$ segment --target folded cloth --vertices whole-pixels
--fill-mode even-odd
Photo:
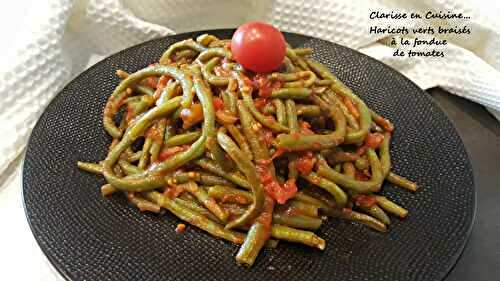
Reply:
[[[26,234],[28,228],[23,216],[21,198],[19,194],[20,182],[19,156],[25,147],[32,128],[48,103],[72,78],[100,59],[125,48],[150,39],[185,31],[237,26],[252,19],[268,21],[282,30],[313,36],[354,48],[385,63],[398,70],[424,89],[440,86],[452,93],[469,99],[485,106],[500,118],[500,18],[494,13],[499,10],[499,4],[493,0],[477,2],[471,1],[434,0],[410,1],[382,0],[374,1],[368,0],[352,1],[332,0],[302,1],[292,0],[246,0],[240,1],[218,0],[58,0],[40,1],[18,0],[3,3],[3,14],[0,20],[2,35],[6,42],[1,45],[0,82],[0,130],[3,134],[0,143],[0,212],[4,230],[0,231],[1,264],[15,263],[15,267],[6,265],[2,275],[4,279],[49,280],[62,279],[48,265],[30,234]],[[439,39],[446,39],[450,43],[440,49],[446,54],[443,58],[393,57],[395,47],[391,45],[392,35],[369,33],[370,27],[375,25],[407,27],[432,26],[467,26],[471,31],[471,35],[432,35]],[[370,12],[416,12],[424,14],[428,11],[461,13],[471,18],[467,20],[414,20],[369,19]],[[12,257],[9,253],[22,251],[23,257]],[[22,270],[25,264],[31,264],[35,270]]]

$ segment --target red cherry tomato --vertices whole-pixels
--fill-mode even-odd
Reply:
[[[280,31],[271,25],[260,22],[249,22],[239,27],[233,35],[231,43],[231,49],[234,59],[245,68],[258,73],[263,73],[270,72],[277,69],[283,61],[286,49],[285,40]]]

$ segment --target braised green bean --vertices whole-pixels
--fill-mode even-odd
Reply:
[[[384,196],[381,190],[384,180],[413,191],[417,189],[417,184],[391,172],[390,142],[394,125],[371,109],[345,84],[325,66],[307,57],[314,51],[310,48],[293,48],[288,44],[282,65],[270,73],[257,73],[247,70],[234,59],[229,40],[202,33],[196,40],[188,39],[170,45],[157,63],[130,74],[122,70],[115,71],[121,80],[106,101],[102,121],[105,130],[112,138],[106,158],[98,163],[77,162],[78,169],[92,173],[102,174],[107,182],[100,190],[103,197],[119,192],[140,210],[163,214],[162,209],[214,236],[241,245],[236,257],[236,263],[247,266],[252,266],[263,247],[276,247],[279,239],[299,243],[323,250],[327,243],[314,233],[328,217],[354,221],[384,233],[390,223],[389,213],[404,218],[409,212]]]
[[[417,191],[418,187],[417,184],[407,179],[392,172],[389,172],[389,173],[386,178],[388,181],[396,185],[409,190],[412,191]]]
[[[102,166],[102,165],[94,163],[91,163],[79,161],[77,163],[78,168],[91,173],[98,174],[102,174],[103,171]]]
[[[243,173],[245,175],[253,194],[253,201],[247,212],[238,218],[228,223],[225,227],[228,229],[248,223],[249,221],[257,216],[261,210],[264,199],[264,192],[262,184],[258,178],[255,167],[250,159],[242,153],[242,152],[232,140],[230,137],[221,132],[217,132],[217,141],[221,146],[235,162],[238,167]]]

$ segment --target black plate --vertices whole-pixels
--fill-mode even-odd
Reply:
[[[318,232],[328,243],[324,252],[284,242],[276,249],[263,251],[251,269],[239,267],[233,262],[237,247],[191,227],[182,236],[174,231],[179,220],[172,215],[160,216],[140,213],[128,205],[123,196],[113,196],[109,199],[100,197],[99,188],[104,182],[103,178],[79,171],[76,167],[77,160],[96,161],[104,159],[110,139],[103,130],[101,121],[102,111],[105,101],[119,81],[114,72],[119,68],[132,72],[158,60],[162,53],[171,43],[203,33],[196,32],[181,34],[147,42],[122,51],[98,63],[70,82],[50,104],[34,129],[28,146],[23,173],[24,202],[28,220],[37,242],[52,263],[63,276],[72,280],[262,280],[441,280],[453,266],[462,252],[472,228],[475,211],[475,193],[471,166],[460,138],[443,111],[418,87],[399,73],[379,62],[348,48],[329,42],[301,35],[284,33],[289,43],[294,46],[312,47],[315,51],[314,57],[328,66],[363,98],[370,107],[391,119],[396,127],[392,143],[393,170],[418,182],[422,188],[415,194],[384,184],[383,193],[409,209],[411,215],[403,221],[393,218],[388,233],[377,233],[365,227],[349,222],[330,220]],[[222,38],[229,38],[234,30],[206,31]]]

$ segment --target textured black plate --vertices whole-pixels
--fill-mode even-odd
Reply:
[[[313,47],[318,60],[327,65],[362,97],[370,107],[391,119],[396,127],[391,148],[394,169],[399,173],[417,181],[422,188],[415,194],[385,184],[382,192],[410,210],[410,216],[402,222],[394,218],[388,233],[377,233],[365,227],[348,222],[329,220],[318,232],[328,242],[325,252],[283,242],[275,250],[264,250],[253,267],[249,269],[238,267],[233,260],[237,247],[191,227],[182,236],[173,231],[179,220],[169,214],[163,217],[140,213],[128,205],[122,196],[113,196],[109,199],[101,198],[99,188],[105,181],[101,178],[76,169],[76,160],[97,161],[104,159],[110,139],[105,133],[101,125],[102,110],[106,99],[120,80],[114,74],[117,67],[133,72],[157,60],[169,44],[202,33],[196,32],[172,36],[147,42],[120,52],[96,64],[67,85],[48,107],[33,131],[25,159],[23,175],[23,189],[26,214],[35,237],[45,254],[62,275],[72,280],[287,280],[440,280],[445,276],[460,256],[471,230],[475,212],[475,195],[472,170],[464,146],[449,120],[436,104],[418,87],[393,69],[353,50],[325,41],[295,34],[285,34],[288,41],[294,46]],[[208,32],[223,38],[231,37],[232,30],[217,30]]]

